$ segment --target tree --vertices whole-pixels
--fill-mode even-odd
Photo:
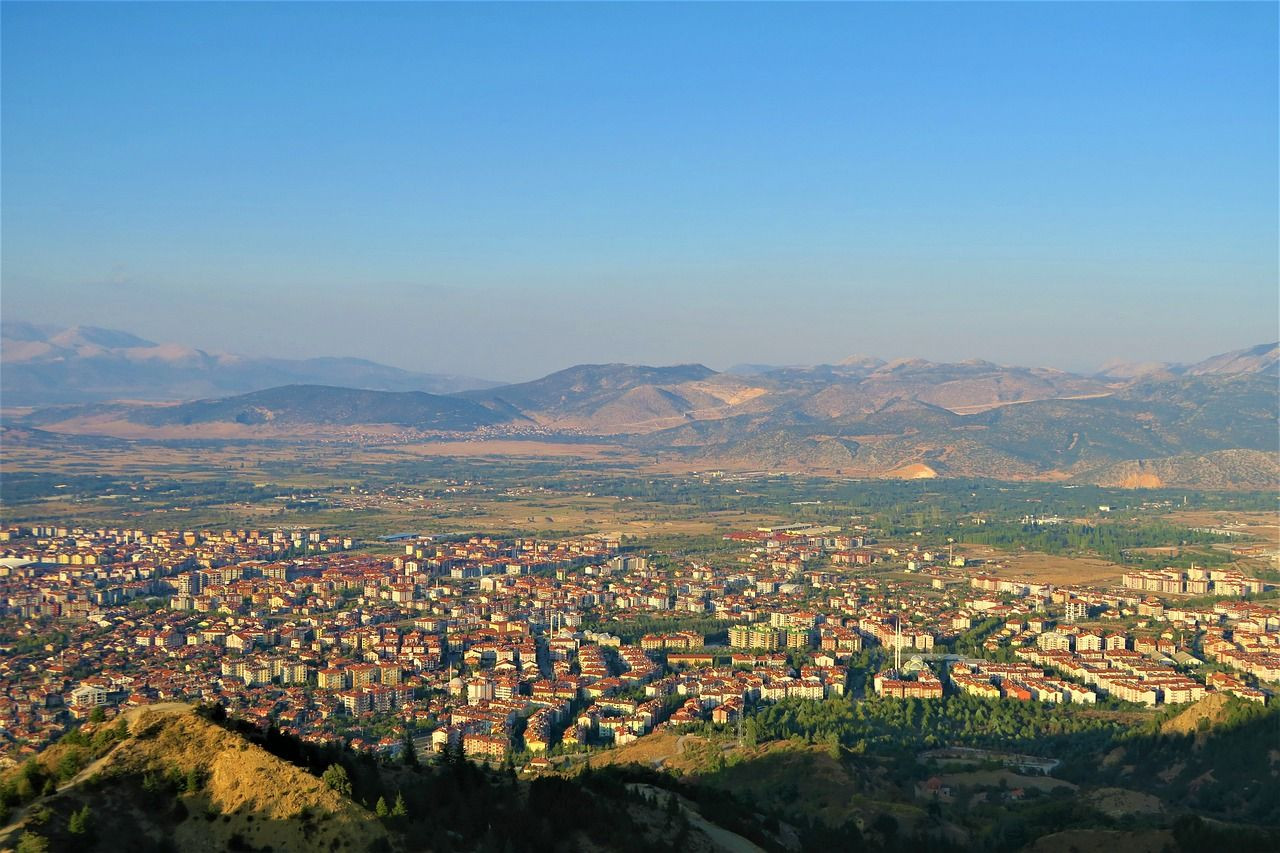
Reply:
[[[69,748],[63,754],[58,762],[57,773],[58,778],[64,781],[69,780],[75,776],[80,770],[84,763],[82,751],[77,748]]]
[[[41,771],[35,761],[32,759],[25,762],[13,784],[14,795],[18,802],[24,802],[34,798],[43,784],[43,779]]]
[[[24,831],[19,838],[15,849],[16,853],[46,853],[50,850],[49,841],[40,835],[29,831]]]
[[[324,782],[333,790],[348,797],[352,796],[352,785],[348,773],[343,765],[335,763],[326,768],[321,777]]]
[[[95,706],[89,716],[88,721],[96,724],[105,722],[105,709],[101,706]]]
[[[377,801],[374,810],[376,815],[381,818],[386,818],[389,814],[389,809],[385,799],[385,797],[380,796]]]
[[[411,728],[406,727],[404,737],[404,744],[401,756],[402,762],[407,766],[414,767],[418,766],[418,759]]]
[[[673,848],[677,850],[684,849],[688,843],[691,832],[690,822],[686,816],[681,814],[678,821],[678,830],[673,842]]]
[[[872,822],[872,827],[888,842],[895,837],[899,829],[899,825],[896,819],[886,813],[882,813]]]
[[[390,813],[394,817],[404,817],[408,814],[406,805],[402,793],[398,792]]]
[[[89,834],[91,828],[92,816],[89,804],[85,804],[83,808],[72,813],[69,820],[68,829],[72,834],[81,835],[85,835]]]

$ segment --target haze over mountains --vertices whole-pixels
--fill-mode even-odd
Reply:
[[[139,401],[171,398],[185,387],[219,387],[297,376],[287,385],[179,403],[111,402],[46,407],[9,423],[47,432],[137,439],[343,437],[396,433],[402,438],[521,436],[564,441],[593,437],[646,455],[688,465],[832,472],[858,476],[980,476],[1013,479],[1071,479],[1117,485],[1272,486],[1277,478],[1278,344],[1255,346],[1188,365],[1113,366],[1093,376],[976,361],[955,364],[853,357],[835,365],[741,369],[719,373],[699,364],[656,367],[616,364],[578,365],[530,382],[438,393],[400,387],[416,385],[442,390],[469,380],[418,374],[352,359],[274,360],[221,356],[144,341],[127,333],[96,329],[50,330],[15,324],[5,326],[5,404],[79,394]]]
[[[250,357],[226,353],[212,353],[174,343],[158,344],[127,332],[93,327],[62,328],[7,320],[0,325],[0,386],[6,406],[46,405],[117,400],[176,401],[237,394],[288,384],[317,383],[376,390],[445,393],[498,384],[476,378],[412,372],[357,358],[319,358],[300,360]]]

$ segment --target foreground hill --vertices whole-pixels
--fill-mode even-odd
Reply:
[[[468,377],[413,372],[357,358],[319,358],[299,360],[249,357],[227,353],[212,353],[174,343],[160,344],[121,331],[89,327],[59,328],[7,321],[0,326],[0,385],[6,405],[27,406],[96,402],[120,399],[170,401],[238,394],[282,385],[319,383],[377,390],[447,393],[497,384]]]
[[[768,469],[866,477],[954,476],[1204,488],[1265,487],[1274,482],[1280,456],[1275,427],[1280,408],[1273,344],[1220,356],[1189,368],[1144,373],[1136,378],[1087,377],[1041,368],[1008,367],[978,361],[947,365],[912,359],[885,364],[859,357],[846,364],[763,369],[749,374],[717,373],[703,366],[579,365],[532,382],[448,395],[385,392],[312,385],[285,386],[233,397],[172,405],[107,404],[40,410],[17,423],[51,432],[138,438],[216,438],[363,437],[389,431],[474,434],[479,430],[558,436],[600,435],[654,459],[701,468]]]
[[[387,832],[361,807],[320,780],[194,714],[185,705],[135,711],[129,723],[129,736],[55,793],[28,807],[17,822],[0,833],[0,843],[15,842],[25,831],[48,839],[57,850],[118,849],[117,842],[128,839],[131,850],[221,851],[231,849],[272,849],[280,851],[319,849],[376,849],[387,844]],[[70,832],[71,815],[88,805],[92,833]]]
[[[572,779],[553,777],[520,783],[512,773],[489,770],[454,757],[429,767],[381,762],[332,747],[319,747],[175,704],[132,710],[128,726],[99,726],[91,736],[74,735],[75,744],[59,743],[4,779],[6,805],[19,789],[21,802],[0,834],[0,848],[95,851],[271,851],[277,853],[323,851],[446,851],[503,850],[644,852],[663,849],[707,853],[726,850],[760,850],[747,839],[708,820],[694,801],[657,786],[628,784],[620,777],[590,774]],[[749,812],[727,803],[718,811],[767,841]],[[82,767],[67,754],[91,750],[98,757],[59,785],[59,769]],[[31,792],[33,779],[46,793]]]
[[[586,756],[556,756],[554,774],[520,780],[512,770],[487,769],[450,754],[423,767],[415,761],[380,761],[333,746],[319,746],[226,717],[219,709],[174,705],[134,708],[122,723],[87,724],[0,779],[0,803],[11,822],[0,830],[0,849],[99,851],[503,851],[762,851],[796,853],[809,850],[942,851],[1014,852],[1046,836],[1141,830],[1128,841],[1186,853],[1224,847],[1244,853],[1276,850],[1275,709],[1218,697],[1164,716],[981,700],[954,696],[932,702],[870,699],[863,702],[786,700],[753,712],[739,735],[709,730],[658,732],[627,746]],[[1059,758],[1051,777],[998,766],[1010,752]],[[934,781],[951,789],[946,799],[928,794]],[[939,746],[971,747],[968,754],[940,752]]]

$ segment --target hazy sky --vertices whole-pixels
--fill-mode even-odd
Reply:
[[[360,355],[403,367],[518,380],[585,361],[816,363],[860,353],[1089,368],[1109,358],[1189,360],[1278,338],[1277,11],[1276,4],[472,5],[23,4],[3,2],[2,305],[5,318],[122,328],[155,339],[268,356]]]

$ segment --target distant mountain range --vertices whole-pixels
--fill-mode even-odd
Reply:
[[[7,406],[36,406],[116,400],[177,401],[237,394],[290,384],[326,384],[375,390],[444,393],[493,386],[497,383],[471,377],[418,373],[355,358],[320,358],[300,360],[249,357],[225,353],[212,353],[178,344],[158,344],[122,331],[90,327],[63,328],[8,321],[0,324],[0,402]]]
[[[859,355],[840,364],[809,367],[763,367],[720,373],[701,365],[654,367],[621,364],[579,365],[530,382],[440,394],[392,392],[307,383],[179,404],[106,403],[45,408],[15,422],[17,426],[50,432],[137,438],[244,438],[387,433],[477,435],[592,436],[697,468],[750,468],[897,477],[967,476],[1078,481],[1137,486],[1274,487],[1280,475],[1278,344],[1268,344],[1217,356],[1194,365],[1117,366],[1094,376],[973,361],[950,365],[913,359],[888,362]],[[117,351],[146,349],[125,333],[84,334],[85,345]]]
[[[1160,362],[1133,363],[1129,362],[1109,362],[1099,371],[1098,376],[1113,378],[1148,378],[1164,376],[1187,376],[1228,375],[1276,371],[1278,354],[1276,344],[1264,344],[1215,356],[1200,362],[1188,365]]]

